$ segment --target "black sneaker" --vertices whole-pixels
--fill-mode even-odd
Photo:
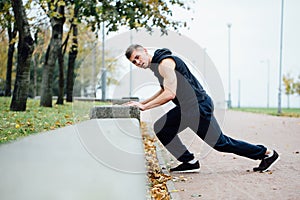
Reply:
[[[262,160],[258,167],[253,168],[253,171],[258,172],[258,171],[261,172],[265,172],[269,170],[280,158],[278,154],[274,149],[273,151],[273,155],[271,157],[267,157],[263,159]]]
[[[193,164],[187,163],[183,163],[174,168],[172,168],[171,167],[170,172],[185,173],[199,172],[200,170],[200,166],[199,161],[198,161]]]

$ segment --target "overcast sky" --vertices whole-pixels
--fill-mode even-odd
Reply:
[[[218,69],[225,88],[225,95],[228,91],[228,29],[227,24],[231,22],[231,76],[232,98],[233,106],[236,106],[238,101],[238,79],[241,83],[241,106],[266,106],[267,102],[267,64],[266,60],[270,60],[270,106],[277,106],[278,100],[279,76],[280,34],[280,26],[281,0],[197,0],[191,6],[193,11],[188,17],[192,16],[194,20],[189,22],[190,30],[181,30],[184,35],[192,39],[207,51],[208,55],[212,60]],[[289,73],[296,79],[300,74],[300,4],[300,0],[285,0],[284,9],[284,29],[283,52],[283,74]],[[300,107],[300,97],[291,97],[291,106]],[[283,90],[283,108],[287,105],[286,100],[286,96]],[[187,14],[179,14],[177,11],[176,17],[184,19]]]

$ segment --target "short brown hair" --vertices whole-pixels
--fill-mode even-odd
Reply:
[[[129,58],[130,60],[131,55],[133,51],[139,48],[143,48],[144,47],[138,44],[133,44],[131,45],[127,48],[127,49],[125,54],[128,60]]]

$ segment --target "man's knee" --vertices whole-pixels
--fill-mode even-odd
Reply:
[[[156,135],[161,131],[163,127],[160,121],[158,120],[154,123],[153,128],[153,129]]]
[[[164,122],[163,124],[161,120],[159,120],[155,122],[153,128],[155,133],[157,137],[163,145],[167,145],[168,144],[172,141],[173,137],[173,135],[177,135],[171,133],[175,130],[170,130],[170,127],[166,126]]]
[[[155,134],[157,134],[164,131],[164,130],[168,128],[167,126],[168,126],[166,122],[167,122],[167,118],[165,114],[164,116],[163,116],[156,121],[153,126],[153,127]]]

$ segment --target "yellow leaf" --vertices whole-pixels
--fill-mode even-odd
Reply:
[[[53,10],[51,11],[55,10],[55,7],[52,3],[50,6],[50,10]]]
[[[65,6],[66,5],[64,1],[60,0],[62,1],[59,1],[57,5],[60,6]]]
[[[57,126],[61,126],[60,122],[58,121],[56,121],[55,124]]]
[[[74,123],[70,121],[69,121],[65,123],[68,125],[72,125]]]
[[[16,129],[19,129],[20,127],[19,123],[18,125],[17,123],[15,126]]]

